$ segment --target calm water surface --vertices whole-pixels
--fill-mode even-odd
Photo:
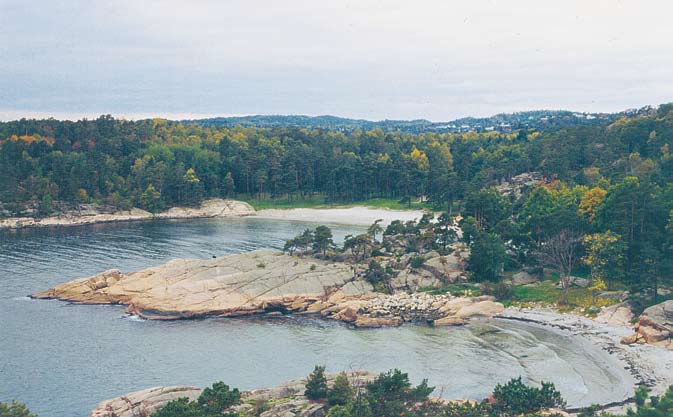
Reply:
[[[26,295],[72,278],[88,276],[113,267],[127,272],[151,266],[176,257],[197,257],[202,258],[263,248],[279,248],[287,238],[295,235],[311,224],[249,218],[234,218],[117,224],[9,232],[0,230],[0,401],[19,399],[42,417],[85,417],[99,401],[151,386],[164,385],[206,385],[218,380],[245,389],[270,386],[308,374],[316,363],[326,364],[329,370],[360,369],[383,371],[396,367],[408,372],[415,382],[427,376],[440,394],[448,398],[484,397],[497,383],[522,374],[528,381],[553,380],[572,406],[619,400],[627,394],[624,373],[617,370],[613,358],[578,339],[532,326],[506,322],[481,323],[459,328],[437,329],[421,326],[405,326],[393,329],[353,330],[341,324],[305,318],[241,319],[219,319],[169,322],[141,321],[125,315],[122,307],[75,305],[57,301],[27,299]],[[346,234],[360,232],[364,229],[352,226],[333,226],[338,241]]]

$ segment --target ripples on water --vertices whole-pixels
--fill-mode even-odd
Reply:
[[[125,314],[119,306],[81,306],[56,301],[30,300],[26,295],[73,278],[91,275],[111,267],[131,271],[158,264],[175,257],[207,258],[262,248],[280,248],[286,239],[313,225],[247,218],[152,222],[0,232],[0,401],[19,399],[42,417],[84,417],[99,401],[151,386],[188,384],[202,386],[220,380],[244,389],[268,386],[309,374],[314,364],[326,364],[329,370],[360,369],[383,371],[396,367],[408,372],[417,383],[425,376],[445,398],[479,398],[489,393],[494,384],[522,374],[528,381],[553,380],[572,404],[621,399],[621,375],[610,372],[613,359],[578,340],[526,325],[499,322],[446,329],[412,326],[391,329],[353,330],[341,324],[307,318],[239,319],[217,319],[165,322],[144,321]],[[345,234],[363,232],[361,227],[336,226],[332,229],[340,242]]]

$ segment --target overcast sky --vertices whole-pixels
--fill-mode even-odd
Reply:
[[[155,116],[178,118],[217,115],[267,114],[324,114],[371,119],[403,119],[424,118],[436,121],[533,109],[566,109],[582,111],[613,111],[673,101],[673,1],[561,0],[380,1],[368,0],[338,1],[317,0],[297,1],[179,1],[127,0],[116,1],[0,0],[0,119],[49,116],[72,118],[108,113],[131,118]]]

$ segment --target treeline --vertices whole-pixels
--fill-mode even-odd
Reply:
[[[673,116],[670,105],[663,105],[653,117],[640,116],[622,119],[609,125],[571,128],[549,132],[521,131],[510,134],[491,133],[437,134],[414,135],[376,130],[344,133],[315,129],[206,128],[161,120],[124,121],[105,116],[90,121],[22,120],[0,124],[0,201],[14,213],[30,202],[47,212],[54,201],[73,202],[99,202],[121,207],[137,206],[154,211],[174,205],[194,205],[206,197],[233,196],[297,199],[318,193],[330,202],[357,201],[377,197],[405,200],[423,197],[439,208],[490,185],[524,172],[537,171],[550,178],[559,178],[574,184],[593,185],[598,178],[614,184],[629,175],[644,176],[660,186],[667,184],[673,176],[673,161],[668,150],[673,143]]]
[[[245,197],[270,196],[288,200],[319,194],[332,203],[381,197],[408,200],[422,198],[452,216],[454,207],[462,213],[463,238],[473,249],[469,267],[477,279],[498,280],[503,270],[534,266],[553,268],[565,279],[577,268],[587,268],[595,285],[616,286],[626,284],[634,290],[650,289],[655,299],[659,282],[673,271],[671,214],[673,210],[673,104],[660,106],[655,115],[627,117],[608,125],[565,129],[552,132],[519,131],[511,134],[483,133],[414,135],[376,130],[347,133],[303,129],[205,128],[162,120],[124,121],[105,116],[91,121],[22,120],[0,124],[0,197],[5,215],[20,214],[28,204],[37,207],[37,215],[49,214],[55,201],[72,203],[99,202],[122,208],[138,206],[154,212],[174,205],[194,205],[209,197]],[[539,172],[544,180],[507,192],[490,187],[527,172]]]

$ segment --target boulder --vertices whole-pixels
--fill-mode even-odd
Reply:
[[[332,316],[334,319],[350,323],[355,322],[358,318],[357,310],[351,307],[347,307],[337,313],[333,316]]]
[[[522,271],[515,273],[512,277],[511,282],[515,285],[524,285],[531,284],[537,281],[537,278],[524,271]]]
[[[463,319],[473,317],[492,317],[503,312],[505,308],[504,308],[503,304],[489,300],[485,300],[469,304],[462,307],[456,312],[455,316]]]
[[[443,279],[452,283],[451,278],[460,275],[464,272],[463,266],[461,260],[456,256],[452,254],[444,256],[437,256],[429,258],[423,265],[422,268],[432,273],[435,277]]]
[[[359,315],[354,323],[355,326],[359,328],[368,328],[391,327],[400,326],[403,322],[402,318],[396,317],[372,317],[368,315]]]
[[[669,300],[650,307],[641,314],[635,327],[636,332],[644,343],[660,346],[673,349],[673,300]]]
[[[568,282],[570,286],[573,286],[582,288],[586,288],[591,285],[591,280],[583,278],[573,276],[569,276],[568,278]],[[558,285],[557,283],[557,288],[562,289],[563,285],[562,281],[559,281]]]
[[[622,326],[630,326],[634,316],[631,309],[627,303],[620,303],[602,309],[595,319],[597,322],[611,325]]]
[[[426,287],[440,287],[443,285],[442,281],[437,278],[435,274],[425,269],[415,269],[407,268],[406,270],[400,271],[396,277],[391,280],[391,285],[394,291],[409,291],[414,292]]]
[[[462,318],[454,316],[447,316],[436,320],[434,320],[433,325],[438,327],[464,325],[466,322],[464,318]]]

